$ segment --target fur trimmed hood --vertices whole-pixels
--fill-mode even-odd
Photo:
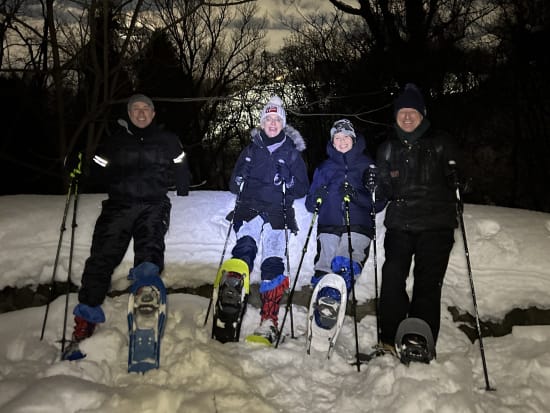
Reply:
[[[285,136],[291,139],[294,145],[299,152],[303,152],[306,148],[306,143],[300,132],[291,126],[287,124],[283,129]],[[261,146],[261,138],[260,134],[261,128],[257,127],[251,130],[252,141],[257,144]]]

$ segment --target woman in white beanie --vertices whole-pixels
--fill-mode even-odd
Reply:
[[[233,219],[233,226],[236,234],[237,242],[232,251],[232,257],[244,261],[251,274],[260,242],[262,247],[260,296],[261,300],[261,323],[254,333],[272,343],[277,340],[278,330],[278,315],[282,296],[289,286],[289,280],[285,270],[286,255],[288,238],[287,229],[295,234],[298,230],[293,205],[294,200],[305,196],[309,186],[306,166],[300,154],[306,147],[304,140],[299,132],[286,123],[286,113],[279,97],[273,96],[260,112],[260,128],[254,128],[251,133],[252,142],[241,152],[234,168],[230,183],[230,191],[239,195],[239,200]],[[223,330],[218,330],[220,337],[214,332],[214,337],[224,342]]]

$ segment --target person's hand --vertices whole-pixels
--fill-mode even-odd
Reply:
[[[364,187],[372,193],[376,190],[377,182],[376,183],[377,175],[377,169],[374,165],[370,165],[370,167],[366,170],[365,171],[363,175],[363,183]]]
[[[326,185],[324,185],[317,188],[314,193],[314,196],[316,203],[320,203],[324,200],[325,200],[329,193],[327,188]]]
[[[287,164],[283,160],[279,160],[277,168],[277,172],[274,178],[274,185],[279,186],[284,182],[287,188],[290,188],[294,182],[292,174]]]
[[[235,175],[235,182],[237,186],[241,186],[248,178],[250,174],[251,166],[251,159],[248,157],[246,157],[244,162],[241,166],[239,170]]]
[[[340,192],[343,196],[344,200],[348,202],[352,200],[356,197],[356,193],[354,188],[353,188],[349,182],[345,181],[340,187]]]

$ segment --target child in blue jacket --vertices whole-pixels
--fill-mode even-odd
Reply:
[[[373,160],[364,153],[365,142],[362,136],[356,134],[352,123],[345,118],[335,122],[330,131],[330,139],[326,148],[328,158],[315,170],[312,183],[306,199],[306,208],[311,212],[315,211],[316,204],[320,202],[317,226],[317,254],[314,267],[315,272],[311,280],[314,287],[326,273],[335,273],[344,276],[349,293],[352,283],[352,271],[355,278],[361,274],[363,265],[368,257],[370,242],[373,236],[375,223],[372,214],[372,194],[363,186],[363,176],[375,171]],[[352,259],[350,263],[350,254],[344,197],[349,200],[349,219],[352,247]],[[376,201],[376,213],[383,209],[385,201]],[[332,298],[340,300],[340,296]]]

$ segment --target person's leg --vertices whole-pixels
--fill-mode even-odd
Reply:
[[[317,237],[317,254],[314,260],[314,274],[310,280],[313,288],[325,274],[332,272],[331,263],[336,253],[336,249],[339,242],[339,236],[335,234],[325,233],[320,233]]]
[[[409,313],[409,317],[417,317],[422,319],[427,322],[431,329],[436,344],[440,328],[441,294],[442,286],[449,259],[450,253],[454,243],[454,230],[445,230],[443,231],[434,231],[424,232],[419,235],[414,261],[414,281],[412,297]]]
[[[143,263],[150,263],[155,264],[158,268],[161,274],[164,268],[165,236],[169,228],[171,205],[169,199],[167,198],[159,203],[143,205],[140,213],[135,220],[133,228],[134,252],[134,268]]]
[[[406,289],[406,281],[410,271],[410,267],[414,250],[414,237],[409,233],[401,231],[391,230],[387,230],[384,243],[385,251],[385,260],[382,270],[382,278],[379,307],[380,326],[381,332],[380,340],[385,344],[393,346],[398,326],[402,320],[406,318],[409,310],[409,299]]]
[[[259,215],[250,221],[237,222],[234,227],[236,234],[237,241],[232,250],[232,257],[240,259],[247,263],[249,269],[249,273],[252,273],[254,267],[254,263],[258,249],[258,245],[261,235],[263,224],[263,220]]]
[[[273,230],[270,224],[268,223],[263,226],[262,243],[262,258],[261,272],[260,297],[262,302],[261,315],[261,321],[270,320],[277,328],[280,303],[284,293],[289,288],[289,282],[288,278],[285,274],[285,269],[284,256],[286,241],[284,230]]]
[[[351,232],[352,258],[352,262],[350,265],[349,240],[347,233],[345,233],[340,237],[336,252],[331,264],[333,272],[340,274],[345,279],[347,288],[349,293],[351,289],[352,281],[352,271],[355,279],[361,275],[363,265],[368,256],[370,242],[370,238],[363,234],[355,232]]]
[[[110,286],[112,273],[122,260],[125,254],[131,238],[131,230],[135,213],[131,206],[122,206],[106,199],[103,203],[102,211],[96,222],[92,239],[92,244],[90,256],[86,261],[78,296],[79,302],[72,311],[75,316],[75,325],[72,339],[77,342],[92,335],[97,324],[105,321],[105,316],[101,307]]]

